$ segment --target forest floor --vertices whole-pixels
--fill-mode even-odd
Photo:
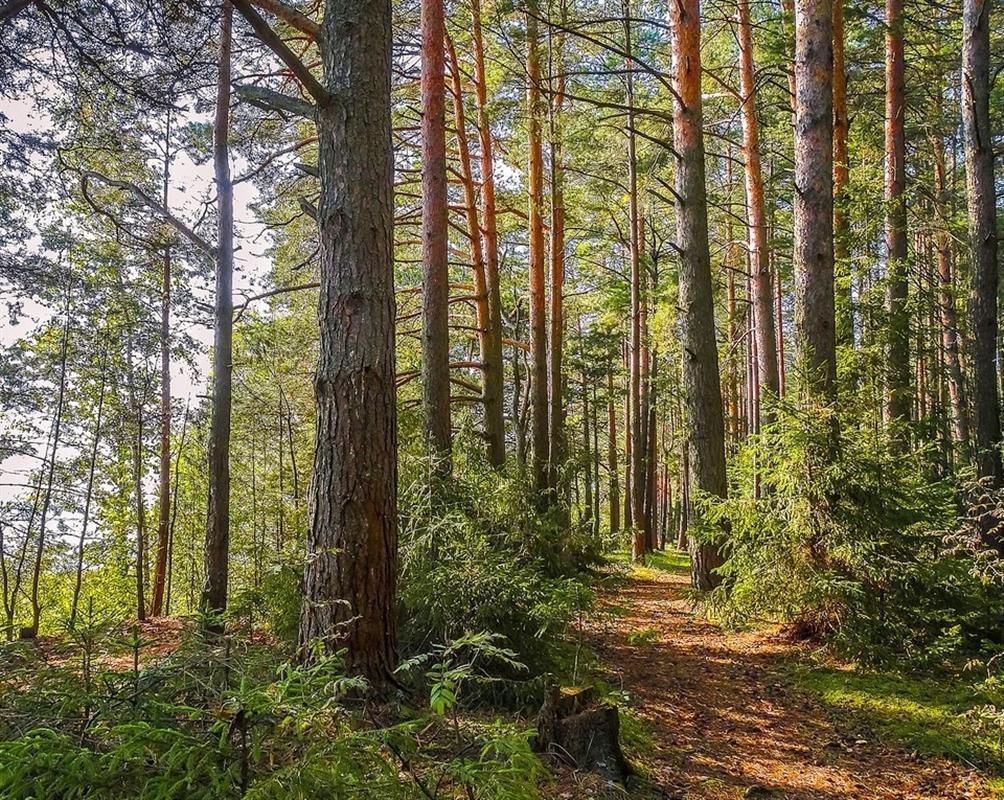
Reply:
[[[600,611],[585,627],[585,640],[598,659],[600,672],[613,689],[624,692],[627,707],[621,732],[628,756],[639,772],[631,795],[679,800],[734,800],[740,798],[771,798],[791,800],[946,800],[999,797],[989,781],[965,763],[923,753],[876,732],[871,720],[837,710],[791,677],[809,661],[809,650],[778,631],[729,632],[695,614],[688,598],[689,572],[683,556],[657,556],[658,566],[634,568],[600,598]]]

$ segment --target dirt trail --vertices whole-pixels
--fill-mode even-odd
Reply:
[[[641,569],[603,600],[607,612],[597,616],[586,635],[609,674],[610,681],[628,691],[654,740],[642,760],[642,773],[653,782],[653,796],[678,800],[720,800],[742,798],[771,798],[793,800],[948,800],[989,797],[979,776],[957,764],[937,759],[921,759],[841,730],[818,703],[785,687],[780,670],[796,654],[796,647],[775,633],[729,633],[694,615],[686,598],[688,575]]]

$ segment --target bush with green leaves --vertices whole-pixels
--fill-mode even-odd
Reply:
[[[702,523],[695,535],[722,540],[728,560],[721,570],[724,584],[707,599],[712,612],[731,625],[783,620],[795,623],[801,634],[827,636],[847,655],[873,662],[904,660],[917,664],[933,664],[982,646],[989,631],[1000,628],[1004,607],[971,575],[971,560],[946,553],[943,531],[954,523],[958,491],[952,481],[933,476],[926,453],[905,452],[890,441],[888,431],[866,415],[847,414],[836,427],[829,407],[798,407],[785,401],[776,407],[776,420],[746,444],[736,459],[730,498],[723,502],[702,501]]]
[[[450,482],[438,482],[417,469],[404,476],[401,496],[400,557],[401,645],[405,655],[413,655],[459,638],[471,631],[488,631],[501,636],[505,644],[535,674],[554,669],[561,659],[561,637],[577,612],[591,603],[591,593],[583,584],[579,570],[586,558],[588,536],[560,530],[534,508],[531,492],[523,481],[474,464],[456,470]]]
[[[66,641],[42,654],[35,645],[9,645],[0,652],[0,797],[105,800],[226,800],[239,797],[297,800],[320,797],[353,800],[376,797],[405,800],[464,797],[485,800],[534,800],[543,768],[528,746],[529,730],[499,721],[488,724],[444,717],[440,706],[430,714],[407,713],[391,705],[375,709],[359,700],[365,688],[362,679],[346,676],[341,656],[320,656],[309,667],[281,661],[274,649],[234,635],[204,637],[194,624],[165,656],[145,656],[150,644],[134,630]],[[512,659],[489,635],[474,635],[430,654],[428,664],[439,698],[458,696],[462,685],[478,683],[477,659]]]

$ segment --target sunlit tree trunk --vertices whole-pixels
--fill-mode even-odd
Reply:
[[[646,551],[644,508],[645,489],[646,485],[644,463],[646,444],[643,439],[644,429],[643,420],[645,412],[642,401],[642,285],[643,281],[641,257],[642,238],[640,227],[634,103],[634,62],[629,59],[626,64],[627,146],[629,221],[630,290],[631,299],[629,360],[629,391],[630,479],[626,484],[631,509],[631,525],[633,529],[632,556],[635,560],[642,560]],[[625,51],[630,55],[633,49],[630,0],[623,0]]]
[[[766,211],[760,149],[759,128],[756,105],[752,31],[748,0],[738,0],[740,58],[741,112],[743,131],[744,172],[748,218],[748,246],[759,379],[761,388],[775,396],[779,395],[778,360],[774,319],[774,293],[769,261]]]
[[[505,461],[505,435],[503,405],[502,336],[502,323],[499,269],[499,253],[494,171],[494,147],[487,104],[488,100],[480,0],[471,0],[472,26],[472,42],[474,54],[474,69],[480,148],[482,215],[482,225],[491,337],[499,346],[498,370],[486,362],[485,383],[486,431],[488,439],[489,462],[500,467]]]
[[[526,5],[527,55],[528,194],[529,248],[530,340],[532,369],[531,382],[533,475],[539,503],[550,503],[549,474],[549,433],[546,293],[545,268],[544,206],[542,138],[541,61],[539,35],[539,6],[537,0],[528,0]]]
[[[564,308],[565,258],[565,229],[564,170],[562,111],[564,100],[563,50],[564,44],[562,35],[551,34],[550,39],[552,72],[556,72],[552,79],[549,113],[550,131],[551,189],[550,298],[550,326],[548,376],[549,382],[549,479],[552,490],[559,490],[557,480],[565,458],[565,416],[563,354],[565,330]],[[564,507],[564,501],[558,498],[560,506]]]
[[[445,26],[443,0],[421,0],[422,67],[421,71],[422,219],[423,286],[422,295],[422,354],[423,406],[426,440],[438,469],[448,473],[452,438],[450,404],[448,213],[445,110],[445,71],[444,56]]]
[[[459,63],[453,41],[448,36],[447,41],[450,59],[454,113],[463,186],[474,281],[475,301],[482,375],[482,397],[484,409],[488,459],[493,466],[501,466],[505,459],[504,436],[502,344],[500,327],[495,323],[491,309],[491,290],[486,263],[475,181],[467,137]]]
[[[794,263],[796,282],[796,329],[799,355],[812,393],[828,399],[835,388],[836,370],[835,339],[832,165],[832,92],[830,75],[832,64],[832,18],[830,0],[797,0],[795,14],[796,26],[796,93]]]
[[[832,90],[833,114],[833,158],[834,234],[835,270],[838,296],[835,302],[835,314],[836,338],[839,345],[854,346],[854,311],[851,281],[850,244],[849,222],[845,207],[847,201],[845,196],[850,177],[848,141],[849,131],[849,120],[847,108],[847,80],[845,60],[845,32],[843,8],[845,0],[832,0],[833,71]]]
[[[903,0],[886,0],[885,197],[886,205],[886,312],[888,316],[886,410],[888,421],[909,422],[912,407],[908,298],[906,201],[905,192],[905,75],[903,29]],[[897,439],[902,440],[906,432],[899,431]]]

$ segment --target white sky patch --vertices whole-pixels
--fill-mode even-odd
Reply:
[[[260,197],[253,181],[244,181],[234,186],[235,248],[234,294],[238,305],[244,297],[259,293],[267,281],[271,265],[266,252],[272,244],[272,234],[255,215],[253,207]],[[197,219],[206,200],[216,200],[212,160],[197,165],[185,152],[179,151],[172,160],[168,202],[173,213],[190,225]],[[199,345],[194,358],[195,366],[192,370],[176,359],[172,365],[172,394],[176,404],[196,407],[201,402],[199,396],[207,393],[213,332],[211,327],[194,323],[186,331]],[[0,503],[28,491],[21,487],[44,455],[46,432],[52,419],[42,420],[41,441],[35,442],[35,455],[14,455],[0,461]],[[51,320],[61,309],[48,307],[32,300],[22,300],[22,314],[13,324],[6,314],[0,315],[0,347],[8,348]],[[0,97],[0,114],[7,118],[7,127],[20,134],[51,135],[53,126],[51,117],[32,103],[8,97]],[[212,305],[214,300],[214,282],[192,288],[194,293],[203,303]],[[247,171],[251,166],[239,156],[231,164],[232,174],[238,175]],[[174,121],[176,125],[205,120],[189,113]],[[29,243],[29,247],[40,248],[41,240],[36,230]],[[74,453],[61,447],[59,457],[70,457]],[[35,155],[40,167],[45,167],[45,155]],[[204,235],[212,242],[215,237],[215,230],[207,230]],[[157,477],[151,473],[148,478],[152,492]],[[0,422],[5,414],[0,408]]]

